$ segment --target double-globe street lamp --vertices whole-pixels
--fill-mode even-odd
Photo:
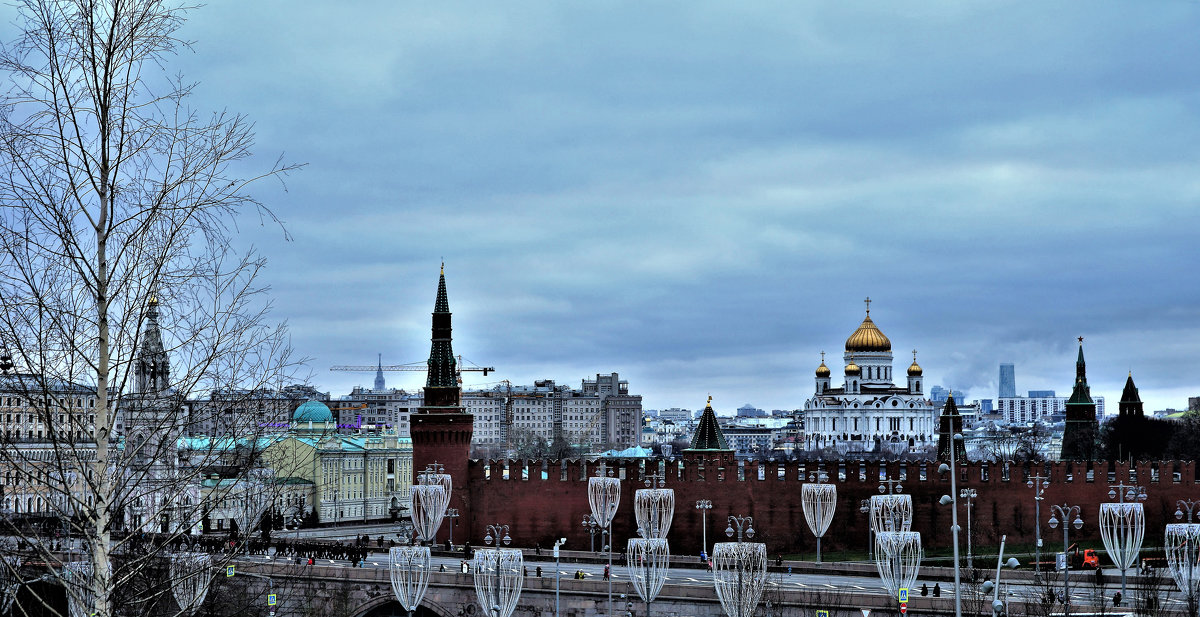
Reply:
[[[1043,476],[1036,474],[1031,476],[1026,483],[1027,487],[1034,489],[1035,511],[1035,536],[1036,540],[1035,547],[1035,578],[1040,581],[1040,567],[1041,563],[1040,552],[1042,545],[1042,540],[1040,532],[1041,519],[1040,516],[1040,504],[1045,498],[1045,488],[1049,480],[1049,476]]]
[[[702,549],[700,554],[703,559],[708,555],[707,547],[707,538],[706,534],[707,530],[706,517],[708,511],[712,509],[712,501],[707,499],[696,500],[695,506],[697,510],[701,511],[702,515]]]
[[[1070,613],[1069,574],[1070,565],[1068,556],[1069,542],[1069,527],[1074,527],[1077,531],[1083,527],[1083,521],[1080,515],[1080,506],[1065,504],[1060,505],[1056,504],[1051,504],[1052,516],[1047,522],[1051,529],[1057,529],[1059,525],[1059,517],[1061,517],[1063,526],[1063,594],[1064,616],[1069,617]],[[1074,517],[1071,523],[1066,522]]]
[[[1005,605],[999,598],[1002,567],[1006,566],[1011,569],[1017,568],[1020,564],[1015,558],[1009,558],[1007,562],[1004,562],[1003,558],[1006,539],[1006,535],[1002,535],[997,561],[996,572],[994,581],[985,581],[981,589],[985,594],[990,591],[993,591],[993,598],[992,607],[993,615],[998,616],[1004,613]]]
[[[950,472],[951,490],[949,495],[943,495],[938,502],[944,505],[950,505],[952,509],[952,520],[951,529],[952,535],[954,575],[954,595],[955,617],[962,617],[961,606],[961,576],[959,542],[959,531],[957,501],[957,482],[958,470],[956,458],[957,442],[962,441],[964,436],[960,433],[953,433],[952,442],[949,449],[950,459],[950,465],[941,464],[938,471],[943,474]]]
[[[595,535],[600,534],[602,538],[602,548],[605,544],[608,531],[603,528],[599,522],[589,513],[583,515],[581,526],[589,533],[590,539],[590,552],[595,552],[595,548],[594,541]]]
[[[968,570],[973,570],[972,530],[972,508],[974,499],[978,497],[977,490],[972,488],[964,488],[959,490],[959,499],[966,499],[967,525],[967,566]]]

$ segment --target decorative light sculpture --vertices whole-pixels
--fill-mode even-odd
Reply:
[[[593,519],[598,523],[601,528],[609,532],[609,543],[612,543],[611,528],[611,523],[617,511],[620,500],[620,479],[608,476],[609,472],[606,464],[602,461],[596,477],[589,478],[588,489],[588,499]],[[610,575],[608,583],[608,615],[612,617],[612,580]],[[608,551],[608,569],[611,574],[612,567],[612,552],[610,547]]]
[[[169,568],[171,589],[182,614],[187,614],[198,609],[203,604],[209,589],[212,578],[211,563],[211,557],[208,553],[190,552],[171,554]]]
[[[884,587],[893,599],[898,597],[899,588],[914,588],[923,555],[920,533],[908,531],[881,531],[876,534],[875,559],[878,572]]]
[[[1197,599],[1200,594],[1200,546],[1200,524],[1190,523],[1176,523],[1166,525],[1164,543],[1167,565],[1176,584],[1186,599],[1188,611],[1195,617],[1197,610]]]
[[[1136,564],[1144,536],[1145,521],[1142,503],[1101,503],[1100,508],[1099,519],[1102,538],[1107,552],[1114,564],[1122,572],[1122,595],[1126,595],[1126,570]]]
[[[720,542],[714,545],[713,558],[713,577],[715,589],[723,608],[729,617],[751,617],[754,613],[764,588],[766,577],[766,544],[742,542]]]
[[[17,594],[18,589],[20,585],[19,570],[23,563],[19,556],[11,555],[5,555],[0,560],[0,614],[8,614]]]
[[[911,530],[913,514],[912,495],[904,494],[873,495],[870,500],[870,522],[871,528],[876,534],[884,532],[907,532]]]
[[[817,483],[806,483],[801,486],[802,507],[806,521],[816,539],[817,557],[816,562],[821,564],[821,539],[830,526],[836,507],[837,490],[836,485],[823,483],[819,479]]]
[[[62,573],[66,590],[68,609],[69,617],[89,617],[95,612],[95,595],[92,563],[85,561],[76,561],[64,563]]]
[[[452,478],[450,474],[444,473],[444,466],[435,462],[430,465],[423,471],[417,475],[417,483],[423,485],[442,485],[447,495],[452,494]]]
[[[412,502],[411,517],[417,535],[422,541],[433,542],[441,525],[444,514],[449,502],[449,495],[442,484],[423,484],[411,486],[411,498]]]
[[[646,617],[650,616],[650,605],[660,592],[670,566],[670,555],[668,541],[662,538],[633,538],[628,540],[626,556],[629,576],[638,594],[646,604]]]
[[[431,566],[431,556],[429,546],[399,546],[391,548],[389,552],[391,584],[395,597],[410,616],[422,600],[426,590]]]
[[[523,583],[523,556],[521,550],[502,548],[477,549],[473,561],[473,578],[478,601],[487,617],[510,617],[515,608]],[[485,543],[491,544],[494,535],[497,546],[512,543],[508,533],[508,525],[489,525]]]
[[[657,482],[658,487],[636,490],[635,495],[635,513],[639,534],[646,538],[666,538],[668,532],[672,522],[675,504],[675,498],[673,489],[661,488],[665,483],[663,477],[651,475],[646,477],[646,485],[651,486]]]
[[[232,497],[234,504],[234,519],[243,538],[248,537],[254,532],[252,528],[259,524],[270,505],[272,498],[272,492],[268,488],[261,475],[257,475],[253,478],[240,482]]]

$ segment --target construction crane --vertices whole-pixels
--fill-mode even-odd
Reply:
[[[428,370],[428,361],[421,361],[404,364],[392,365],[384,365],[380,364],[376,366],[364,365],[342,365],[330,367],[330,371],[355,372],[373,372],[382,371],[386,372],[415,371],[424,372]],[[462,377],[462,371],[481,372],[485,376],[497,369],[493,367],[484,367],[476,365],[472,362],[465,361],[461,355],[457,355],[455,369],[457,382],[460,386],[463,382]],[[464,366],[465,362],[469,362],[471,366]]]

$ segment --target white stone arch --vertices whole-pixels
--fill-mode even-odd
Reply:
[[[357,608],[351,613],[357,617],[362,617],[374,610],[389,603],[396,602],[395,596],[390,593],[373,598]],[[413,613],[419,612],[422,607],[434,613],[440,617],[457,617],[458,612],[439,602],[429,599],[427,596],[418,606],[417,610]],[[472,602],[469,606],[477,608]]]

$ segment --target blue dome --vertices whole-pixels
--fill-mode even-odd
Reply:
[[[295,411],[293,415],[293,422],[300,423],[308,422],[319,423],[330,423],[334,422],[332,413],[329,407],[319,401],[313,400],[309,400],[299,406]]]

